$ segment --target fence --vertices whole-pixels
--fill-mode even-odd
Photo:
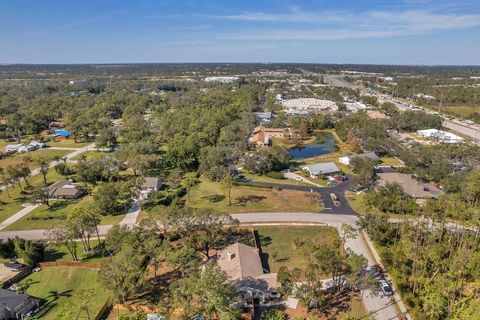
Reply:
[[[102,266],[102,264],[98,263],[75,262],[61,262],[56,261],[52,262],[40,262],[38,265],[43,268],[54,267],[63,267],[61,266],[68,267],[77,267],[89,269],[100,269]]]

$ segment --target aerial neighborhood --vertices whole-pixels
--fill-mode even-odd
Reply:
[[[0,319],[399,319],[474,319],[480,313],[478,223],[480,146],[476,112],[468,123],[457,114],[452,91],[444,91],[440,109],[436,83],[465,83],[473,104],[478,101],[478,80],[453,80],[443,69],[400,66],[370,66],[273,64],[269,65],[218,64],[168,65],[79,65],[74,68],[55,66],[0,66],[0,140],[2,151],[0,159]],[[474,69],[459,68],[452,72],[462,79]],[[421,86],[424,95],[410,94],[412,85]],[[29,84],[19,91],[15,79]]]

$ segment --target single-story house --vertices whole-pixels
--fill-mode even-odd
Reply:
[[[34,151],[37,149],[34,146],[30,145],[23,145],[17,149],[17,152],[21,153],[32,152],[30,151]]]
[[[42,142],[36,141],[31,141],[29,145],[30,146],[34,148],[35,150],[42,149],[47,147],[47,144]]]
[[[144,190],[159,191],[162,185],[160,178],[156,177],[145,177],[141,186],[141,189]]]
[[[427,199],[434,199],[438,198],[442,191],[432,183],[426,183],[416,179],[416,178],[409,174],[407,174],[392,172],[394,173],[379,173],[377,174],[380,179],[378,185],[379,186],[384,186],[388,183],[396,183],[400,185],[405,193],[409,196],[415,199],[419,202],[422,202]]]
[[[40,305],[40,301],[29,296],[22,294],[18,294],[12,291],[0,288],[0,320],[26,319],[32,314],[39,309]]]
[[[440,130],[434,129],[427,129],[425,130],[419,130],[418,129],[417,134],[423,137],[445,143],[458,143],[465,142],[463,138],[452,133]]]
[[[266,303],[273,298],[280,297],[277,291],[278,285],[276,273],[265,273],[262,264],[260,256],[259,249],[240,243],[235,243],[217,252],[217,263],[221,270],[225,272],[230,280],[233,281],[237,291],[242,298],[243,303],[248,304],[255,300],[261,303]]]
[[[5,148],[6,152],[14,152],[18,150],[19,148],[23,146],[23,144],[10,144],[12,145],[7,145]]]
[[[82,190],[77,188],[75,184],[70,180],[68,180],[62,179],[64,180],[60,180],[49,186],[49,194],[50,198],[69,199],[76,199],[80,197],[83,193],[83,191]]]
[[[324,163],[319,163],[308,165],[303,166],[302,169],[309,172],[310,177],[315,178],[333,175],[341,172],[341,171],[334,162],[328,162]]]
[[[378,162],[381,159],[373,152],[367,152],[365,153],[359,154],[341,157],[339,158],[339,162],[340,162],[346,165],[350,166],[351,160],[355,158],[357,158],[370,159]]]

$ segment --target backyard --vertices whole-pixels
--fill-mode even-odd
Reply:
[[[89,314],[96,315],[109,298],[109,294],[102,287],[98,280],[98,270],[94,270],[76,267],[49,267],[37,272],[33,273],[19,283],[27,287],[26,293],[34,297],[42,300],[43,308],[31,319],[59,319],[62,308],[70,297],[76,293],[83,290],[91,290],[94,294],[89,307]],[[79,318],[82,317],[86,318],[86,314],[81,316],[79,313]]]

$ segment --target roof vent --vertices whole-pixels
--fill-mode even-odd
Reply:
[[[230,260],[234,260],[232,259],[236,256],[235,255],[233,252],[227,251],[227,259]]]

